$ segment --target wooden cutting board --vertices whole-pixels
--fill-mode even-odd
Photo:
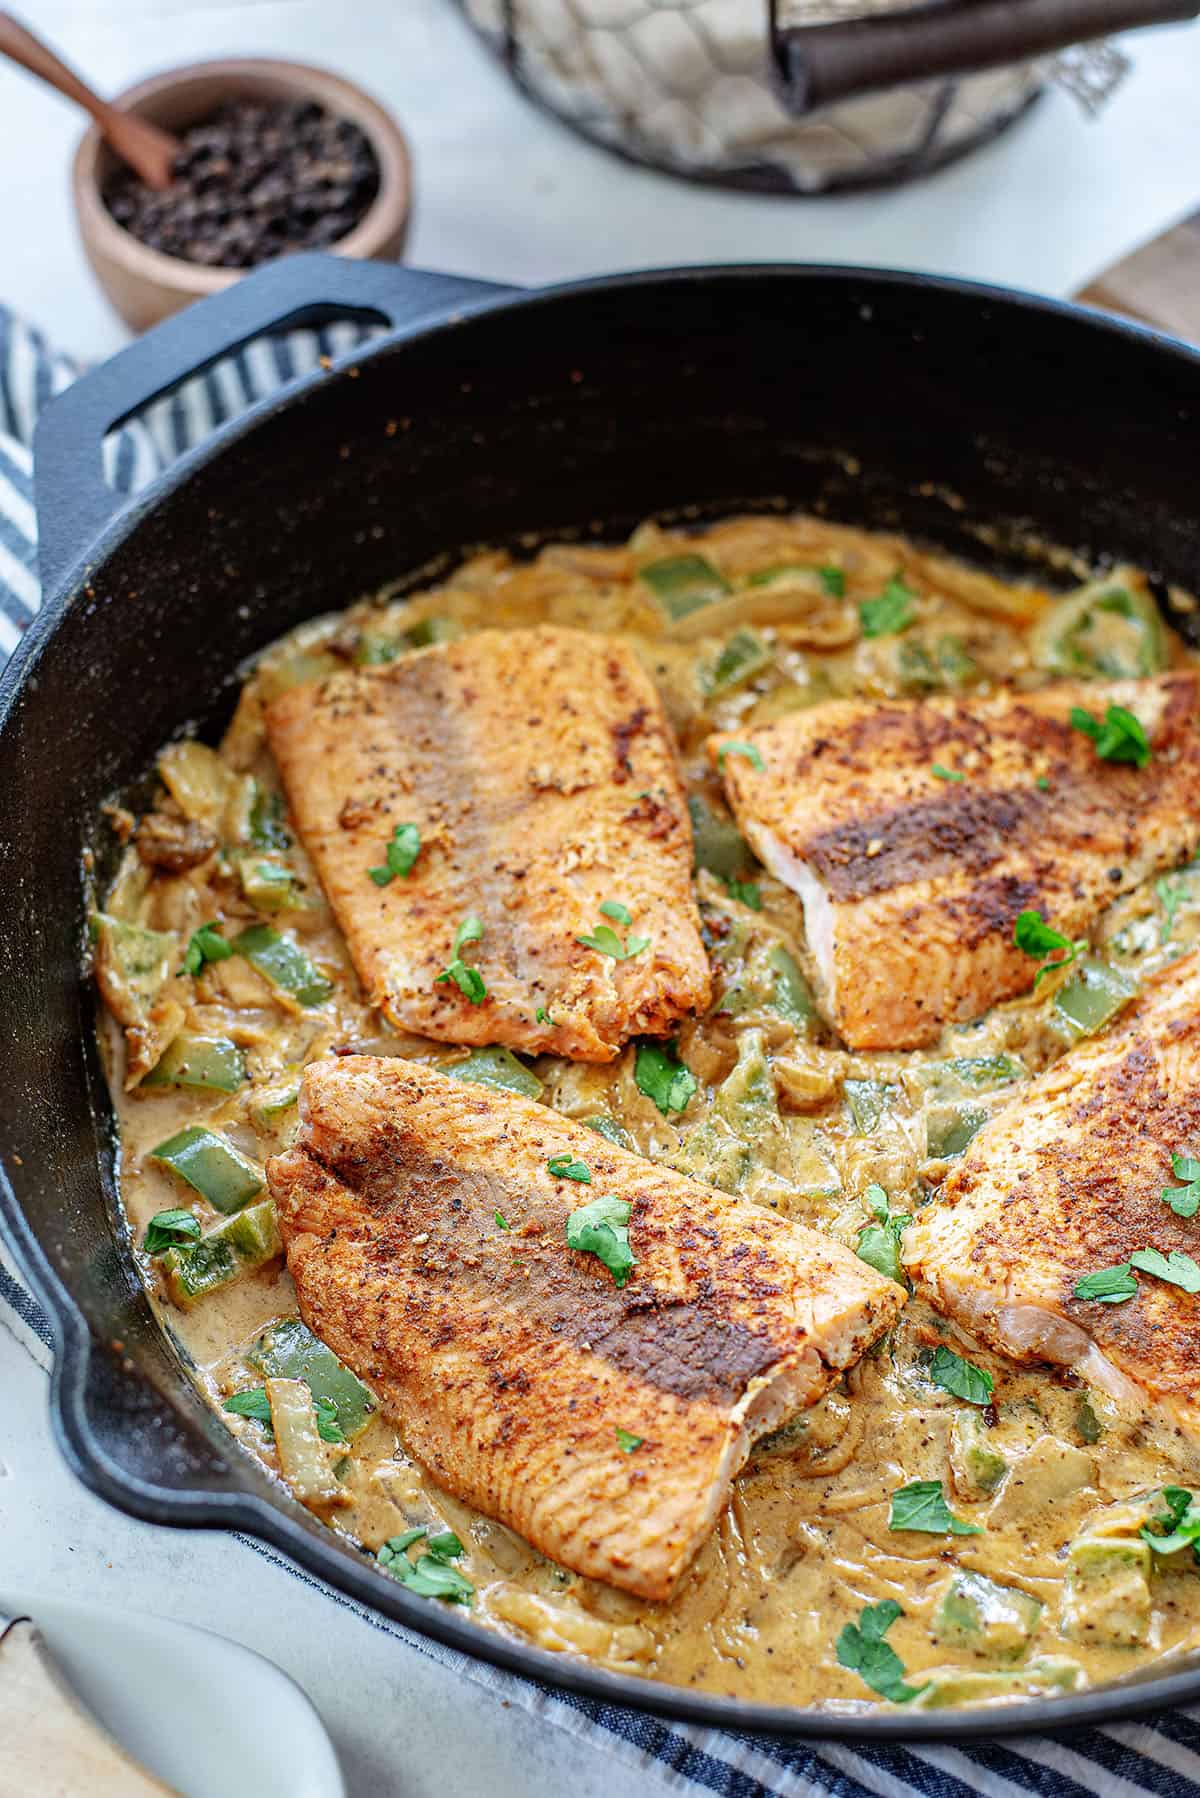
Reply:
[[[1087,304],[1122,313],[1186,339],[1200,343],[1200,211],[1151,240],[1089,282],[1074,296]]]

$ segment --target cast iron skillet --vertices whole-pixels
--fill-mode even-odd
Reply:
[[[1079,1726],[1200,1698],[1200,1669],[985,1713],[842,1715],[751,1705],[618,1676],[484,1632],[457,1610],[415,1597],[338,1543],[246,1456],[197,1395],[143,1297],[116,1208],[113,1120],[91,1042],[94,1004],[79,971],[86,899],[81,856],[107,853],[96,823],[101,800],[136,779],[185,722],[211,735],[230,713],[241,660],[296,623],[474,544],[625,532],[642,516],[695,505],[702,515],[784,500],[860,524],[901,528],[978,559],[1029,561],[1028,538],[1133,560],[1165,582],[1200,591],[1199,357],[1176,343],[1060,305],[922,277],[814,268],[731,268],[618,278],[535,294],[320,256],[277,263],[174,319],[78,383],[45,412],[37,440],[37,487],[46,605],[0,685],[0,987],[6,1018],[0,1040],[0,1216],[54,1324],[52,1406],[58,1441],[78,1477],[117,1507],[154,1522],[245,1529],[365,1604],[465,1652],[573,1691],[709,1724],[795,1736],[927,1740]],[[223,429],[124,507],[101,482],[99,444],[107,428],[258,331],[338,315],[378,318],[390,329],[350,363],[301,381]]]

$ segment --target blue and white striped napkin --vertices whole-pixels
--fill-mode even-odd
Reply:
[[[682,1795],[721,1794],[723,1798],[916,1798],[968,1798],[975,1792],[993,1798],[1096,1798],[1200,1798],[1200,1708],[1059,1738],[1031,1737],[960,1747],[850,1747],[832,1743],[796,1744],[660,1721],[639,1713],[555,1693],[487,1667],[373,1617],[372,1621],[491,1692],[496,1701],[496,1753],[503,1756],[504,1704],[517,1704],[600,1754],[616,1740],[639,1750],[669,1787]],[[209,431],[259,397],[315,367],[320,356],[344,356],[362,341],[363,327],[343,324],[258,341],[166,397],[105,445],[109,478],[118,491],[133,492]],[[11,652],[39,605],[30,447],[37,412],[78,372],[70,360],[52,352],[37,333],[0,307],[0,666]],[[50,1328],[0,1240],[0,1321],[44,1370],[50,1365]],[[256,1544],[290,1576],[316,1586],[312,1578]]]

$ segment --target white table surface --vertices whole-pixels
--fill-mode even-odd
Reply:
[[[800,203],[702,191],[629,167],[578,141],[515,96],[445,0],[26,0],[25,12],[102,86],[119,87],[150,69],[225,52],[281,54],[328,64],[371,87],[408,125],[415,152],[418,202],[409,256],[423,266],[533,283],[634,265],[732,259],[838,260],[925,268],[1064,293],[1200,202],[1200,29],[1179,27],[1129,40],[1136,69],[1098,122],[1088,122],[1065,96],[1053,95],[1003,141],[908,190]],[[111,1512],[74,1485],[48,1438],[44,1373],[0,1327],[0,1608],[5,1581],[82,1600],[158,1611],[221,1630],[274,1659],[300,1681],[322,1711],[343,1756],[353,1796],[560,1798],[567,1765],[573,1798],[666,1790],[666,1778],[616,1742],[605,1753],[546,1728],[535,1713],[500,1701],[347,1611],[328,1605],[249,1547],[225,1536],[153,1530]],[[73,112],[41,86],[3,67],[0,71],[0,295],[42,326],[55,343],[89,359],[118,348],[124,332],[93,286],[74,237],[65,168],[79,128]]]
[[[426,267],[533,283],[633,266],[719,260],[803,259],[918,267],[1064,293],[1200,202],[1200,27],[1169,28],[1128,39],[1135,71],[1094,123],[1067,96],[1055,92],[1003,139],[935,176],[907,188],[843,198],[800,201],[703,190],[623,164],[537,112],[511,89],[447,0],[27,0],[24,9],[100,86],[115,90],[150,70],[226,52],[280,54],[329,65],[373,90],[407,125],[415,151],[417,202],[409,259]],[[94,287],[75,238],[66,171],[79,128],[75,111],[25,75],[0,67],[0,297],[25,311],[64,347],[91,358],[120,344],[124,331]]]

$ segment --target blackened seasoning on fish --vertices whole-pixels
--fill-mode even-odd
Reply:
[[[379,167],[369,139],[354,122],[336,117],[314,102],[269,103],[236,99],[184,132],[171,187],[160,193],[148,187],[128,167],[120,166],[104,189],[105,204],[116,221],[144,244],[167,255],[212,267],[250,268],[292,250],[330,246],[346,236],[361,220],[379,191]]]

